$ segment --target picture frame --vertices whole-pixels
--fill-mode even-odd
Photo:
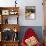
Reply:
[[[34,20],[36,15],[36,10],[35,6],[26,6],[25,9],[25,19],[28,20]]]
[[[10,11],[10,15],[14,15],[14,12],[12,11]]]
[[[9,13],[11,15],[16,15],[17,13],[17,11],[15,10],[10,10]]]
[[[9,10],[2,10],[2,15],[9,15]]]

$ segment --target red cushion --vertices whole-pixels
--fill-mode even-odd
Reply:
[[[28,28],[25,33],[24,37],[22,39],[21,45],[24,46],[26,46],[25,39],[29,39],[27,38],[34,36],[36,37],[36,33],[34,32],[32,28]]]

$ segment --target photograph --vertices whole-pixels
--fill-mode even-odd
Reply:
[[[25,19],[28,20],[34,20],[36,15],[35,12],[35,6],[26,6],[25,11]]]

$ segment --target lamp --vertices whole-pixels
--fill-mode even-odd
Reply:
[[[17,3],[16,1],[18,0],[15,0],[15,8]]]

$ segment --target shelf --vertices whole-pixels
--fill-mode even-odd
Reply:
[[[19,7],[0,7],[0,14],[4,15],[5,15],[5,14],[10,15],[10,12],[12,15],[13,12],[13,15],[17,15],[18,15],[19,9]],[[16,14],[16,13],[17,13],[18,14]],[[11,13],[11,12],[12,12],[12,13]],[[2,14],[2,13],[3,13],[3,14]]]
[[[5,43],[13,43],[14,42],[15,43],[20,41],[18,40],[14,41],[10,40],[11,41],[2,41]]]
[[[20,41],[18,40],[18,31],[19,31],[20,27],[18,23],[18,17],[19,17],[19,7],[0,7],[0,32],[1,32],[0,37],[1,37],[0,42],[1,43],[0,46],[18,46],[18,42]],[[5,39],[2,39],[6,37],[5,35],[7,34],[7,37],[6,40]],[[7,34],[7,31],[9,31],[10,28],[10,33],[8,32],[8,34]],[[5,32],[6,30],[6,34],[4,35]],[[16,34],[16,37],[15,37],[15,34]],[[14,38],[15,38],[15,41],[14,41]],[[12,34],[10,34],[12,32]],[[2,36],[4,36],[3,38]],[[14,31],[12,32],[12,31]],[[14,33],[13,33],[14,32]],[[13,36],[12,35],[13,35]],[[11,38],[11,39],[10,39]],[[17,39],[17,40],[16,39]],[[8,40],[8,41],[7,41]]]
[[[19,7],[0,7],[0,17],[1,15],[0,20],[0,24],[18,24],[18,20],[19,14]]]
[[[1,30],[5,29],[6,28],[12,29],[14,31],[15,28],[18,32],[20,28],[19,24],[1,24],[0,27],[1,25]]]

